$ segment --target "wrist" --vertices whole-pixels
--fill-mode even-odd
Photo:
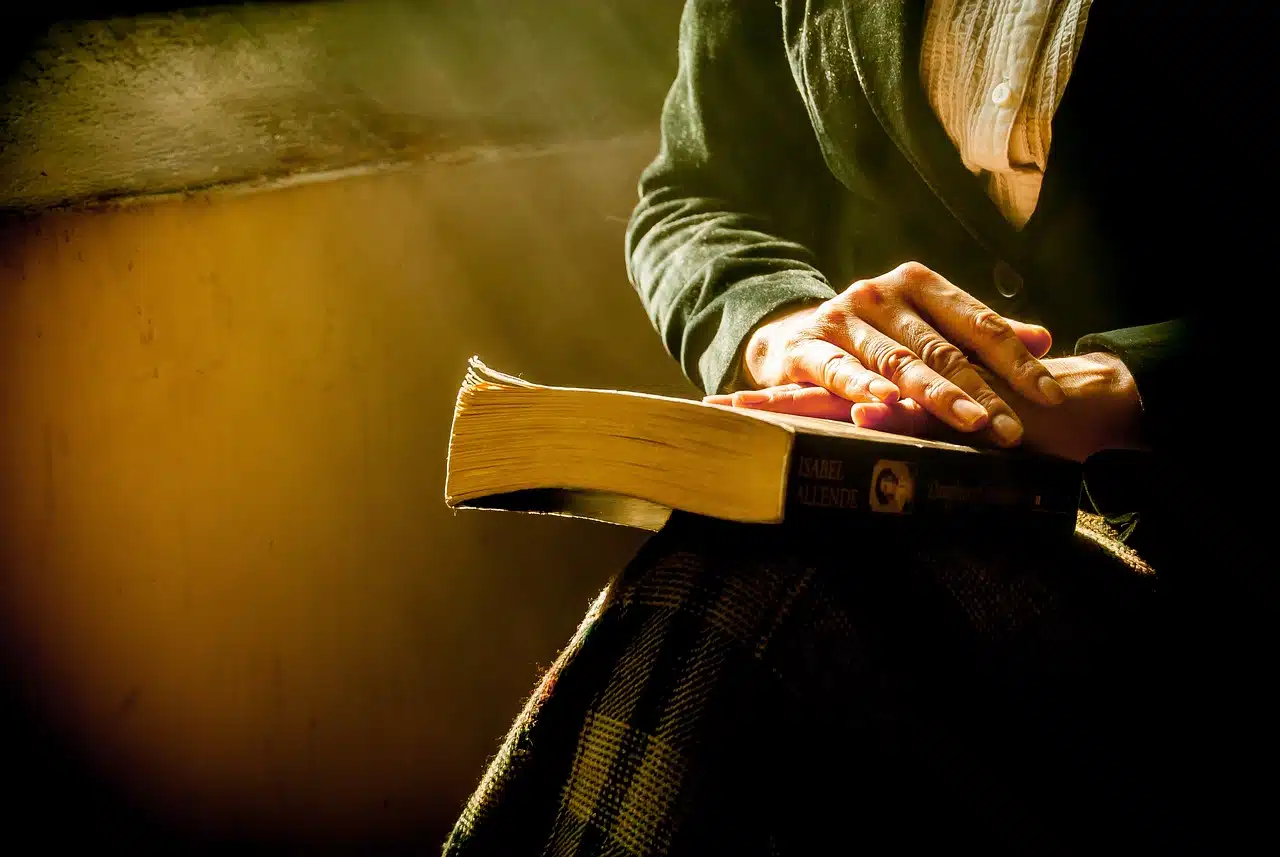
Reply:
[[[1108,423],[1110,430],[1107,434],[1105,448],[1116,449],[1145,449],[1145,432],[1143,428],[1143,403],[1134,375],[1120,357],[1110,352],[1099,351],[1079,355],[1100,369],[1105,382],[1104,392],[1111,404],[1108,409],[1112,416]]]

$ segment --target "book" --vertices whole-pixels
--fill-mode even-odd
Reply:
[[[449,444],[445,495],[448,506],[568,515],[653,530],[660,529],[673,511],[744,523],[841,526],[863,521],[883,525],[1043,528],[1044,532],[1072,533],[1080,500],[1083,470],[1079,463],[1019,450],[995,450],[889,434],[843,422],[713,405],[694,400],[623,391],[544,386],[491,369],[472,357],[457,398]]]

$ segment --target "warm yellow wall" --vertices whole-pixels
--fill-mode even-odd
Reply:
[[[547,154],[413,169],[246,195],[203,196],[96,213],[63,213],[6,225],[0,239],[0,500],[0,615],[36,700],[113,779],[165,816],[214,830],[235,826],[367,836],[432,831],[453,815],[539,671],[566,639],[591,596],[642,540],[640,533],[579,522],[444,510],[443,467],[453,398],[469,353],[536,379],[687,392],[625,279],[621,238],[639,170],[657,149],[649,134]]]

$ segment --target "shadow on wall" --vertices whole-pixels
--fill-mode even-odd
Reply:
[[[361,853],[437,845],[543,667],[566,641],[589,601],[643,541],[642,533],[568,520],[447,511],[442,500],[448,422],[467,356],[544,381],[694,395],[660,345],[624,275],[622,236],[639,172],[658,147],[652,124],[604,140],[497,149],[466,164],[429,163],[256,194],[211,193],[95,211],[68,211],[8,219],[0,233],[0,509],[0,619],[14,704],[0,727],[26,787],[10,811],[48,841],[95,832],[134,843],[215,841],[346,846]]]

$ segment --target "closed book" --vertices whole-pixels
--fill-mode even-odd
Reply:
[[[564,514],[657,530],[674,510],[743,523],[825,527],[871,523],[877,526],[1030,528],[1069,536],[1074,529],[1083,481],[1079,463],[1026,451],[987,449],[885,433],[844,422],[726,407],[697,401],[635,392],[543,386],[491,369],[473,357],[458,396],[451,430],[445,493],[448,506]]]

